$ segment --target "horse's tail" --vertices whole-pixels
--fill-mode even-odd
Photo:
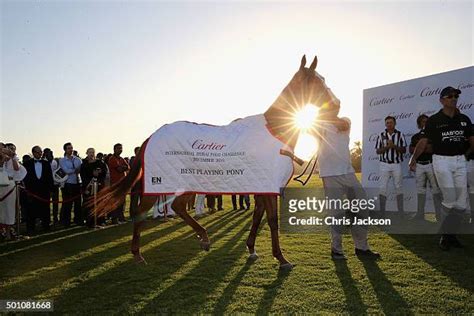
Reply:
[[[142,171],[143,161],[143,154],[148,138],[142,145],[139,152],[132,165],[129,173],[121,181],[103,189],[98,193],[96,202],[95,213],[98,217],[105,216],[115,210],[120,206],[124,204],[126,195],[130,190],[141,178],[143,173]],[[94,208],[93,201],[90,201],[86,206]],[[141,192],[133,192],[136,194],[141,194]]]

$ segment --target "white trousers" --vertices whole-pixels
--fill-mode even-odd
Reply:
[[[13,225],[15,224],[16,210],[16,189],[14,189],[12,193],[6,198],[0,202],[0,224]],[[0,187],[0,198],[3,198],[11,189],[15,188],[15,182],[11,179],[8,186],[4,186]]]
[[[154,218],[159,217],[164,217],[165,215],[165,211],[167,216],[175,216],[176,214],[171,205],[176,197],[177,196],[171,195],[170,196],[162,197],[164,196],[159,196],[153,207],[153,210]]]
[[[469,160],[467,163],[467,176],[468,182],[469,194],[474,194],[474,160]]]
[[[195,213],[197,215],[201,215],[204,213],[204,209],[205,195],[203,194],[197,194],[196,196]]]
[[[390,179],[392,179],[395,187],[396,193],[398,195],[403,193],[402,186],[402,173],[401,164],[399,163],[387,164],[389,163],[380,162],[380,178],[379,182],[380,186],[380,195],[387,196],[387,189]]]
[[[362,186],[354,174],[325,177],[322,178],[325,194],[330,199],[344,199],[344,193],[349,200],[357,199],[367,199],[366,194]],[[357,225],[351,225],[351,232],[353,239],[356,248],[363,250],[369,249],[367,238],[368,227]],[[331,242],[332,250],[339,253],[343,253],[342,238],[343,226],[337,225],[333,225],[331,228]],[[341,218],[347,215],[345,210],[335,209],[337,210],[329,210],[329,216],[333,216],[335,218]],[[369,216],[367,211],[360,211],[356,214],[360,218]]]
[[[452,156],[447,156],[433,155],[433,167],[439,187],[442,193],[443,197],[442,203],[446,208],[450,209],[454,208],[459,210],[463,210],[467,209],[467,164],[464,155]]]
[[[416,163],[416,178],[417,194],[426,194],[428,183],[430,187],[432,194],[436,194],[440,192],[439,187],[436,180],[432,163],[424,165]]]

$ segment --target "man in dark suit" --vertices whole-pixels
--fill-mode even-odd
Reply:
[[[36,218],[40,218],[44,230],[49,232],[50,226],[50,211],[49,204],[50,194],[53,187],[53,179],[51,167],[48,161],[41,159],[42,155],[42,149],[38,146],[34,146],[32,149],[32,153],[34,158],[25,163],[27,174],[24,180],[25,187],[28,192],[28,204],[27,227],[27,233],[32,234],[34,230]]]

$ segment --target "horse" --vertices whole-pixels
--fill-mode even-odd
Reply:
[[[294,150],[300,132],[294,125],[294,114],[307,105],[311,105],[329,110],[340,106],[340,101],[327,86],[324,78],[315,71],[318,62],[317,55],[309,67],[306,67],[306,56],[304,55],[301,60],[299,68],[290,81],[270,107],[263,113],[268,128],[272,135]],[[246,244],[250,259],[258,258],[255,248],[256,236],[265,211],[267,220],[271,232],[272,254],[279,262],[281,269],[292,269],[293,265],[285,258],[280,248],[278,225],[277,200],[278,195],[255,195],[255,207],[251,229]],[[102,190],[98,195],[94,212],[99,216],[104,216],[123,203],[125,196],[136,182],[140,180],[143,174],[143,152],[146,146],[147,139],[143,144],[137,157],[129,173],[122,181]],[[140,252],[140,236],[148,210],[156,203],[158,197],[145,195],[141,197],[139,208],[130,216],[134,219],[131,249],[135,262],[140,263],[147,263]],[[192,195],[185,192],[173,200],[171,206],[175,211],[194,231],[200,240],[200,247],[207,252],[210,248],[210,241],[206,229],[187,213],[186,206]]]

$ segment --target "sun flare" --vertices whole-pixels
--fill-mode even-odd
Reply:
[[[315,137],[310,132],[315,126],[316,118],[318,113],[318,109],[314,106],[310,105],[307,105],[304,107],[294,115],[294,123],[296,128],[300,130],[300,133],[296,144],[295,151],[295,155],[307,161],[313,156],[317,149],[317,141]]]
[[[295,125],[298,129],[303,130],[307,130],[311,128],[315,122],[318,111],[316,107],[311,105],[305,105],[301,110],[296,113],[295,112],[294,119]]]
[[[309,161],[314,154],[316,153],[318,145],[316,138],[312,135],[304,131],[300,133],[300,134],[294,150],[296,156],[306,161]]]

